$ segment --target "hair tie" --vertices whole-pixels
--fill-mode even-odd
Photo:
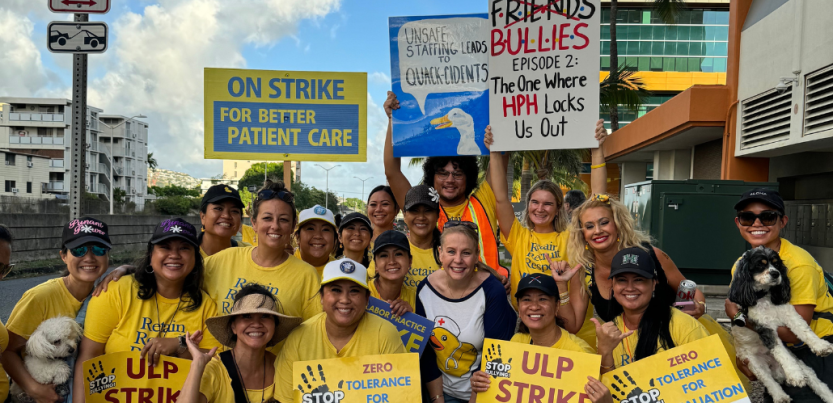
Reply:
[[[591,200],[604,203],[608,205],[610,205],[610,196],[606,194],[596,194],[591,197]]]

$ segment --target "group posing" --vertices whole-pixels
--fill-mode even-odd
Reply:
[[[424,403],[476,402],[477,393],[489,389],[490,377],[480,369],[485,337],[601,355],[600,374],[716,333],[731,356],[735,356],[731,336],[706,313],[704,296],[698,290],[694,304],[680,310],[672,307],[677,288],[685,278],[668,255],[651,244],[649,236],[639,231],[626,206],[608,195],[604,158],[600,148],[592,150],[591,198],[572,192],[565,198],[558,184],[540,179],[524,197],[525,209],[519,221],[513,211],[505,179],[509,153],[492,152],[485,179],[478,185],[476,157],[427,157],[421,185],[412,186],[400,170],[400,160],[393,156],[390,122],[384,149],[384,168],[390,187],[380,186],[369,194],[366,215],[352,212],[337,223],[332,212],[319,205],[297,213],[293,194],[279,182],[266,182],[251,204],[251,228],[242,228],[243,204],[237,191],[226,185],[213,186],[202,199],[199,229],[182,218],[165,220],[157,226],[139,263],[115,269],[106,276],[112,242],[106,223],[86,216],[64,226],[60,254],[67,272],[26,292],[0,331],[0,361],[14,384],[13,392],[27,395],[37,402],[84,402],[82,362],[104,354],[133,350],[154,364],[163,356],[191,359],[191,369],[178,402],[293,402],[292,367],[298,361],[406,352],[395,326],[365,310],[371,296],[390,303],[393,314],[415,313],[435,322],[434,332],[420,362]],[[807,252],[779,236],[787,221],[778,192],[762,189],[744,195],[736,206],[740,235],[753,247],[763,245],[781,254],[794,290],[791,302],[819,337],[833,337],[833,298],[827,292],[821,269]],[[63,385],[38,383],[25,365],[27,341],[44,321],[63,315],[85,325],[77,356],[71,397]],[[591,402],[614,402],[610,392],[598,379],[589,376],[584,389]],[[12,235],[0,225],[0,276],[10,271]],[[833,358],[796,354],[828,384],[833,384],[833,372],[822,370]],[[818,401],[808,388],[785,388],[794,401]],[[509,269],[500,266],[497,250],[500,242],[514,258]],[[400,208],[410,235],[392,229]],[[399,103],[391,92],[384,106],[389,118]],[[601,146],[608,134],[599,121],[595,134]],[[784,343],[798,343],[792,332],[778,332]],[[748,386],[746,363],[736,363],[742,381]],[[0,402],[9,394],[9,385],[0,377]],[[245,243],[231,239],[242,229],[250,235]],[[734,317],[738,307],[726,300],[726,313]],[[484,144],[490,148],[493,133],[487,127]],[[447,342],[466,348],[444,348]]]

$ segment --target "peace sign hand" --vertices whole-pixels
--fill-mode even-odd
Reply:
[[[549,254],[545,256],[551,268],[552,276],[556,282],[569,282],[572,277],[582,268],[581,264],[576,265],[575,267],[571,268],[567,262],[563,261],[554,262]]]
[[[613,321],[605,322],[604,324],[600,324],[596,318],[589,319],[594,323],[597,339],[598,351],[601,356],[610,353],[625,339],[634,333],[634,329],[623,334],[618,328]]]
[[[212,348],[209,352],[205,353],[200,350],[195,339],[202,339],[201,334],[191,334],[186,331],[186,343],[192,358],[192,366],[197,366],[204,368],[213,357],[218,348],[216,347]]]

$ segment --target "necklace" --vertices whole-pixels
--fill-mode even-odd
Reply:
[[[169,320],[170,321],[162,322],[158,303],[158,293],[155,294],[155,299],[157,314],[157,320],[160,324],[161,328],[157,336],[159,338],[164,338],[168,332],[174,320],[180,306],[181,300],[181,293],[174,313]]]
[[[451,299],[459,299],[466,295],[467,288],[463,290],[463,292],[461,296],[456,298],[454,296],[452,293],[452,289],[450,285],[450,276],[446,273],[447,279],[446,277],[445,285],[450,295]]]
[[[235,358],[234,350],[232,350],[233,361],[234,361],[237,372],[246,397],[247,402],[250,402],[248,396],[247,388],[246,388],[242,373],[237,363],[236,356]],[[262,388],[261,390],[262,392],[261,403],[265,402],[264,401],[265,391],[266,387],[265,383],[266,367],[266,354],[264,353],[263,375],[262,384],[261,383]]]

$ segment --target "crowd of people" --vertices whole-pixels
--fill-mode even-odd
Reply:
[[[626,206],[606,193],[606,165],[600,148],[592,150],[591,197],[575,190],[563,194],[559,184],[540,179],[522,199],[525,208],[520,219],[515,216],[505,180],[509,153],[492,152],[485,178],[479,185],[476,157],[427,157],[422,182],[412,187],[394,156],[389,122],[384,153],[384,169],[390,186],[376,187],[368,197],[366,214],[352,212],[337,222],[332,212],[320,205],[297,212],[293,195],[282,183],[266,181],[250,205],[251,228],[241,224],[245,207],[236,189],[216,184],[202,199],[199,229],[180,217],[159,223],[136,265],[120,267],[107,274],[112,244],[107,224],[87,216],[65,224],[59,253],[67,272],[25,292],[5,325],[0,327],[1,363],[11,381],[36,402],[56,402],[64,399],[55,386],[37,383],[23,364],[27,340],[43,321],[60,316],[74,318],[85,327],[75,363],[74,392],[66,401],[84,402],[82,362],[104,354],[133,350],[154,364],[162,356],[191,359],[191,369],[179,398],[179,402],[293,402],[292,372],[295,361],[402,353],[406,350],[393,324],[365,311],[371,296],[389,303],[395,316],[411,312],[435,322],[431,340],[420,359],[423,403],[473,402],[492,382],[481,366],[485,337],[601,356],[600,374],[717,333],[731,357],[735,355],[731,337],[706,311],[704,294],[696,291],[693,304],[680,309],[673,307],[676,290],[685,278],[668,254],[651,245],[651,238],[638,229]],[[822,270],[807,252],[780,237],[788,219],[778,192],[761,188],[744,195],[736,206],[739,235],[753,247],[765,246],[781,254],[794,290],[791,302],[820,338],[833,338],[833,299],[827,291]],[[833,386],[832,358],[800,353],[802,345],[785,329],[778,334],[823,381]],[[609,389],[591,375],[583,389],[592,402],[614,402]],[[0,225],[0,276],[10,271],[12,234]],[[818,401],[808,388],[785,387],[794,401]],[[500,266],[498,245],[502,243],[513,257],[509,269]],[[394,220],[401,208],[409,235],[394,230]],[[742,361],[735,367],[746,386],[753,377]],[[384,106],[389,118],[399,103],[391,92]],[[594,134],[601,146],[607,134],[600,120]],[[9,383],[0,375],[0,402],[8,395]],[[737,306],[727,300],[725,308],[731,318],[737,313]],[[486,129],[485,146],[492,145],[491,128]],[[245,243],[232,239],[242,230]],[[451,341],[462,348],[444,348]]]

